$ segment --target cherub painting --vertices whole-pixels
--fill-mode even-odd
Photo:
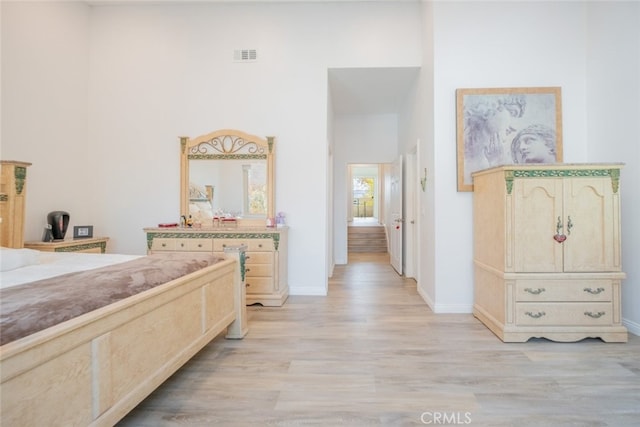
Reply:
[[[562,161],[561,112],[560,88],[506,88],[502,89],[457,89],[458,191],[473,191],[471,173],[483,169],[506,164],[525,163],[553,163]]]

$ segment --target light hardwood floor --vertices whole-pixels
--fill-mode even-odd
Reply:
[[[542,339],[516,344],[504,344],[470,314],[433,314],[417,293],[415,282],[398,276],[388,264],[388,254],[351,254],[349,265],[336,267],[327,297],[291,296],[282,308],[249,307],[249,333],[243,341],[233,341],[217,338],[125,418],[120,426],[399,426],[422,425],[527,426],[640,426],[640,337],[631,335],[627,344],[606,344],[596,338],[574,343],[555,343]]]

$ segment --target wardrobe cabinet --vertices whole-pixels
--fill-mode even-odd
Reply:
[[[231,246],[244,245],[246,249],[245,256],[245,276],[247,305],[259,303],[264,306],[282,306],[288,297],[287,236],[287,227],[277,228],[238,228],[229,229],[183,228],[145,228],[148,253],[165,252],[210,252],[224,257],[224,247]]]
[[[628,333],[621,323],[621,283],[625,276],[621,268],[620,187],[621,164],[571,164],[535,165],[502,166],[474,173],[474,315],[505,342],[522,342],[534,337],[542,337],[557,341],[575,341],[589,337],[599,337],[605,341],[626,342]]]

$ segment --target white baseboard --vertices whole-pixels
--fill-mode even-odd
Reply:
[[[289,291],[289,295],[306,296],[327,296],[327,286],[305,287],[296,287],[290,285]]]
[[[418,287],[417,289],[418,293],[423,299],[435,314],[471,314],[473,311],[473,304],[435,304],[426,292],[424,292],[422,288]]]
[[[439,314],[471,314],[473,311],[473,304],[436,304],[433,309],[434,313]]]
[[[623,318],[622,320],[622,324],[628,329],[628,332],[633,334],[637,336],[640,336],[640,324]]]
[[[432,300],[427,293],[423,291],[423,289],[418,286],[417,289],[418,293],[423,299],[429,307],[433,311],[435,312],[434,308],[434,304]]]

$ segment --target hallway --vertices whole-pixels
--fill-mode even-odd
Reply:
[[[124,419],[121,426],[390,426],[437,424],[436,417],[447,417],[449,424],[468,424],[474,426],[636,426],[640,413],[640,337],[630,335],[628,344],[606,344],[596,339],[567,344],[535,339],[523,344],[503,344],[470,314],[433,314],[417,293],[415,281],[397,276],[388,262],[388,254],[351,254],[348,265],[337,266],[330,282],[328,296],[291,296],[282,308],[249,307],[249,333],[244,340],[232,341],[218,337]]]

